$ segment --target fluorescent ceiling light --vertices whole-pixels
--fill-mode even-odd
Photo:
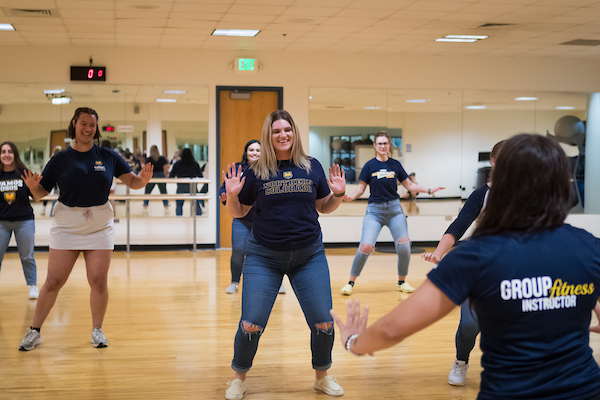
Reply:
[[[452,39],[469,39],[482,40],[488,38],[488,36],[482,35],[446,35],[445,38]]]
[[[572,110],[576,108],[573,106],[556,106],[555,109],[558,110]]]
[[[477,41],[477,39],[468,39],[452,38],[448,38],[444,37],[446,38],[439,38],[434,40],[437,42],[453,42],[468,43],[472,43]]]
[[[48,94],[60,94],[65,92],[65,89],[57,89],[55,90],[44,90],[43,93]]]
[[[372,109],[370,110],[378,110],[382,108],[383,107],[377,106],[369,106],[362,108],[366,110]]]
[[[309,100],[312,100],[313,98],[313,96],[309,96]]]
[[[155,101],[158,102],[176,102],[176,99],[165,99],[159,98]]]
[[[0,23],[0,31],[15,31],[15,29],[11,24],[5,23]]]
[[[52,104],[68,104],[70,103],[72,99],[68,97],[57,97],[59,98],[54,98],[50,101],[52,101]]]
[[[431,101],[428,99],[410,99],[405,101],[408,103],[425,103]]]
[[[187,91],[177,90],[166,90],[162,93],[169,94],[183,94],[187,93]]]
[[[485,109],[488,107],[484,105],[470,105],[472,106],[467,106],[464,108],[469,109],[475,110],[480,109]]]
[[[536,97],[518,97],[513,100],[518,101],[534,101],[539,99]]]
[[[215,29],[212,34],[214,36],[233,36],[252,37],[256,36],[260,31],[261,30],[255,30],[233,29]]]

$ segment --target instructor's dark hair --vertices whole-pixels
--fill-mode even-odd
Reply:
[[[101,138],[99,127],[99,119],[98,115],[96,111],[90,108],[86,107],[81,107],[76,109],[74,115],[69,124],[68,131],[68,136],[72,139],[74,139],[76,133],[74,124],[75,125],[81,114],[87,114],[95,116],[96,120],[96,132],[93,139],[97,139]]]
[[[561,226],[570,210],[571,200],[571,189],[570,185],[571,171],[570,162],[558,144],[540,135],[532,134],[519,134],[506,141],[497,159],[492,178],[492,184],[487,202],[473,236],[479,236],[513,231],[535,233]]]

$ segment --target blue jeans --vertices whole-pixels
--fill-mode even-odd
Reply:
[[[185,201],[186,200],[176,200],[176,215],[178,216],[182,216],[183,212],[183,205]],[[178,184],[176,193],[190,193],[190,191],[189,184]],[[196,200],[196,215],[202,215],[202,210],[200,206],[200,201]]]
[[[231,282],[240,282],[246,249],[246,244],[252,228],[252,223],[235,217],[232,222],[232,234],[231,238],[232,242],[232,253],[230,262],[231,276]]]
[[[155,186],[156,185],[157,185],[161,194],[167,194],[167,188],[166,183],[148,183],[145,188],[145,194],[150,194]],[[153,178],[165,178],[164,172],[158,172],[154,171]],[[149,200],[143,200],[143,204],[144,206],[148,206],[149,202]],[[168,206],[168,200],[162,200],[165,207]]]
[[[388,226],[392,235],[398,258],[398,276],[407,276],[410,259],[410,242],[399,244],[398,239],[408,236],[408,231],[406,217],[401,207],[399,199],[382,203],[368,203],[366,214],[363,221],[361,241],[351,268],[351,276],[360,276],[369,255],[361,251],[361,244],[368,244],[374,247],[383,226]]]
[[[14,232],[16,242],[27,285],[34,286],[37,284],[37,271],[34,254],[35,221],[33,219],[22,221],[0,221],[0,268],[5,253],[8,247],[12,233]]]
[[[470,300],[466,299],[461,306],[461,318],[455,339],[457,352],[456,359],[468,363],[470,352],[474,349],[476,338],[480,331],[476,316],[474,311],[470,306]]]
[[[300,304],[311,332],[312,369],[324,371],[330,368],[334,336],[333,320],[329,312],[332,306],[332,300],[329,270],[321,237],[316,243],[301,249],[290,251],[277,251],[265,248],[258,243],[251,233],[247,241],[246,256],[243,267],[244,280],[242,294],[242,313],[235,339],[232,367],[237,373],[245,373],[250,369],[257,350],[260,337],[265,328],[284,275],[287,275]],[[261,330],[255,332],[248,332],[244,330],[243,321]],[[331,329],[320,329],[316,325],[330,322]]]

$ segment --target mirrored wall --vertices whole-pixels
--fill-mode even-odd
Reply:
[[[484,183],[490,168],[489,153],[494,144],[517,133],[535,133],[554,136],[572,160],[575,173],[583,179],[582,171],[577,166],[583,166],[583,146],[576,140],[569,140],[578,135],[587,117],[588,94],[582,93],[561,93],[514,91],[422,90],[322,88],[313,88],[310,92],[310,154],[321,160],[325,167],[341,160],[343,167],[358,178],[363,164],[375,155],[369,139],[380,130],[386,130],[398,146],[394,157],[399,159],[408,173],[414,172],[419,183],[427,187],[442,186],[447,188],[437,196],[443,199],[465,199],[475,188]],[[582,212],[581,203],[574,211]],[[585,184],[580,182],[580,191]]]

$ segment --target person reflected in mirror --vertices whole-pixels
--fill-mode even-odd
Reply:
[[[491,180],[472,193],[466,201],[457,218],[449,227],[433,252],[422,253],[421,258],[437,265],[448,251],[459,242],[467,230],[480,214],[484,206],[492,184]],[[464,386],[466,382],[466,376],[469,365],[469,356],[475,345],[476,338],[480,331],[477,320],[468,298],[461,306],[461,314],[459,326],[455,336],[456,357],[448,377],[448,384],[455,386]],[[492,166],[491,177],[498,156],[504,144],[504,140],[494,145],[490,154],[490,162]]]
[[[538,134],[519,134],[507,140],[497,158],[487,201],[472,237],[446,255],[428,275],[426,280],[415,292],[386,315],[367,328],[367,311],[362,316],[359,302],[348,302],[346,324],[332,311],[341,340],[346,350],[354,354],[369,354],[392,346],[439,320],[467,299],[471,302],[481,329],[482,372],[478,400],[528,399],[567,399],[590,400],[600,398],[600,369],[590,347],[591,313],[597,309],[600,280],[600,241],[590,233],[564,223],[571,207],[570,162],[558,144]]]
[[[5,141],[0,144],[0,160],[1,164],[0,177],[0,269],[12,235],[14,235],[26,283],[29,287],[29,299],[37,299],[39,295],[37,284],[37,269],[34,254],[35,225],[34,212],[30,203],[30,191],[24,183],[22,176],[27,169],[20,157],[18,149],[15,144],[9,141]]]
[[[150,149],[150,157],[145,158],[145,162],[152,165],[154,173],[153,178],[165,178],[168,174],[169,163],[165,157],[160,154],[157,145],[152,145]],[[150,194],[155,186],[158,186],[159,192],[164,195],[167,194],[167,183],[152,183],[148,183],[145,188],[145,194]],[[143,200],[143,206],[142,215],[147,216],[148,214],[148,210],[149,200]],[[169,215],[169,204],[167,199],[162,200],[165,212],[165,215]]]
[[[199,165],[196,161],[190,148],[184,148],[181,152],[181,159],[176,161],[169,175],[170,178],[192,178],[203,177],[201,169]],[[190,183],[177,183],[177,193],[190,193]],[[183,216],[183,205],[185,200],[176,200],[176,216]],[[197,215],[202,215],[202,209],[198,200],[193,200],[196,204],[195,210]],[[195,182],[194,185],[198,185]]]
[[[222,173],[227,193],[226,206],[233,218],[242,218],[254,207],[256,212],[246,247],[246,255],[243,266],[242,311],[234,343],[234,355],[231,366],[235,373],[225,395],[226,400],[242,399],[247,389],[246,376],[252,366],[260,338],[264,331],[284,276],[287,275],[305,316],[310,330],[312,358],[312,366],[315,371],[314,388],[331,396],[343,396],[343,389],[327,372],[332,362],[331,356],[334,337],[333,321],[327,310],[332,303],[329,269],[322,240],[322,235],[318,220],[318,213],[329,213],[337,209],[342,201],[346,184],[343,171],[337,164],[330,168],[328,178],[317,160],[306,155],[303,149],[299,132],[290,114],[282,109],[268,115],[263,126],[260,158],[242,173],[242,166],[229,165],[227,170]]]
[[[69,124],[68,131],[69,137],[75,141],[67,150],[58,153],[48,161],[41,175],[25,170],[22,177],[34,200],[38,201],[49,193],[57,183],[61,189],[50,231],[47,276],[39,295],[32,324],[18,348],[22,351],[30,351],[42,342],[41,329],[56,301],[59,292],[66,282],[80,253],[84,255],[87,277],[91,288],[90,303],[92,318],[92,328],[91,343],[98,348],[106,347],[108,343],[102,329],[108,302],[108,274],[115,237],[113,210],[108,198],[113,177],[117,177],[130,189],[142,189],[152,177],[152,164],[145,165],[139,175],[132,172],[128,164],[115,153],[94,143],[100,136],[97,112],[90,108],[82,107],[77,109]]]
[[[48,204],[48,200],[43,200],[42,203],[42,211],[40,215],[45,216],[47,204]],[[53,213],[54,207],[56,203],[56,200],[52,200],[51,208],[49,216],[53,218]],[[56,146],[53,151],[53,152],[52,156],[56,155],[58,152],[62,151],[62,150],[61,146]],[[58,186],[56,186],[52,189],[51,194],[57,195],[59,194],[59,190]]]
[[[397,191],[399,181],[409,192],[434,194],[445,187],[440,187],[429,189],[412,182],[400,162],[392,158],[392,142],[388,133],[381,131],[376,134],[373,144],[376,156],[365,164],[359,176],[359,183],[353,193],[344,197],[344,201],[353,201],[361,196],[369,185],[370,193],[365,217],[363,221],[361,239],[351,269],[349,281],[340,291],[343,295],[352,295],[355,282],[360,275],[369,256],[373,252],[378,237],[383,227],[388,226],[392,235],[398,259],[397,267],[398,275],[397,291],[411,294],[415,289],[405,281],[409,266],[411,251],[406,217],[402,209]]]

